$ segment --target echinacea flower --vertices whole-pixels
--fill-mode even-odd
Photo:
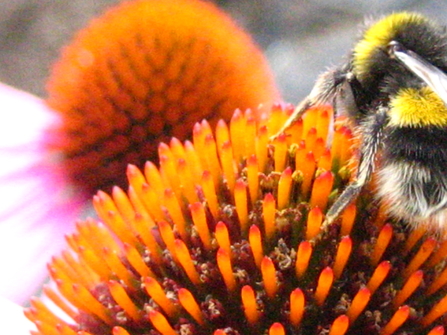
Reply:
[[[51,255],[61,248],[64,234],[72,229],[72,225],[86,199],[91,197],[100,187],[106,189],[111,185],[124,183],[123,173],[128,162],[142,166],[145,160],[155,156],[157,143],[172,135],[184,139],[192,128],[193,122],[204,117],[212,121],[220,118],[229,119],[235,107],[254,108],[260,103],[270,104],[279,97],[271,73],[262,54],[249,37],[223,13],[210,3],[196,0],[138,0],[125,2],[111,9],[80,32],[55,66],[48,85],[49,95],[47,103],[53,111],[38,99],[7,87],[0,87],[3,112],[0,117],[0,156],[2,163],[0,174],[0,268],[4,269],[0,281],[0,295],[23,304],[41,283],[46,273],[45,266]]]
[[[155,159],[158,143],[174,136],[182,140],[190,136],[193,123],[205,117],[213,126],[221,118],[228,120],[235,109],[256,108],[262,103],[268,106],[279,98],[272,74],[263,55],[248,35],[220,10],[209,2],[194,0],[137,0],[124,2],[106,12],[78,34],[72,43],[65,49],[61,58],[55,66],[48,84],[48,104],[59,113],[63,121],[58,131],[63,139],[53,146],[65,153],[65,171],[72,181],[89,197],[100,188],[107,189],[116,184],[124,186],[126,181],[122,174],[129,162],[141,167],[147,159]]]
[[[323,213],[350,179],[350,171],[356,167],[351,147],[352,134],[341,119],[335,123],[335,130],[331,130],[332,110],[325,107],[313,108],[286,134],[269,143],[269,139],[289,116],[293,108],[276,105],[267,120],[256,122],[251,111],[236,111],[229,125],[219,121],[214,134],[206,121],[196,124],[193,130],[193,142],[172,139],[169,144],[159,144],[160,169],[148,161],[142,171],[130,164],[127,174],[130,185],[127,192],[116,186],[110,195],[99,191],[92,201],[101,221],[90,219],[78,223],[76,232],[67,238],[69,248],[51,261],[49,269],[55,285],[44,288],[45,295],[63,312],[55,314],[41,299],[34,299],[25,314],[38,328],[36,335],[157,335],[310,334],[419,334],[444,335],[444,315],[447,311],[447,242],[439,242],[421,230],[409,230],[401,224],[387,220],[372,199],[373,190],[366,190],[355,204],[351,204],[334,224],[322,228]],[[333,132],[331,146],[326,148],[328,132]]]

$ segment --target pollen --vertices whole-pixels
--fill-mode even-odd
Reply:
[[[25,315],[38,326],[35,335],[134,335],[157,334],[165,335],[302,334],[316,335],[381,334],[406,334],[443,335],[447,311],[447,242],[438,240],[425,231],[409,231],[405,224],[383,217],[380,204],[375,204],[370,191],[365,191],[332,225],[322,225],[326,209],[349,180],[354,153],[340,154],[351,142],[350,132],[327,123],[328,130],[322,132],[322,137],[332,133],[339,149],[325,148],[334,154],[329,169],[315,168],[324,155],[314,156],[311,162],[305,159],[311,152],[298,152],[307,147],[308,135],[303,132],[295,142],[286,136],[286,148],[263,141],[277,131],[277,124],[289,115],[289,107],[276,105],[268,120],[252,121],[252,111],[237,111],[229,123],[220,120],[215,130],[206,120],[194,125],[193,142],[173,140],[160,144],[158,152],[166,158],[157,169],[153,163],[146,163],[143,171],[130,164],[128,168],[129,187],[127,191],[115,186],[111,195],[100,191],[93,199],[98,218],[79,222],[75,232],[67,237],[68,247],[61,255],[55,256],[48,266],[53,283],[44,289],[45,299],[33,298]],[[309,139],[316,144],[320,136],[320,127],[308,127],[304,116],[301,125],[315,133]],[[327,108],[312,111],[311,119],[318,124],[319,114],[326,118]],[[248,129],[254,141],[239,136]],[[48,299],[61,311],[47,307]],[[263,164],[259,164],[258,152],[265,156]],[[303,191],[303,183],[309,184],[308,191]],[[303,172],[313,170],[313,174],[305,176]]]
[[[147,159],[156,160],[158,143],[174,136],[182,141],[188,137],[195,122],[205,118],[214,126],[220,118],[229,120],[235,108],[251,108],[254,114],[247,129],[253,132],[255,121],[261,112],[260,104],[268,106],[279,97],[271,72],[262,54],[251,38],[225,14],[210,2],[190,0],[132,0],[118,5],[97,18],[81,31],[63,51],[53,70],[48,82],[48,105],[61,115],[61,126],[55,130],[59,142],[51,144],[51,149],[60,151],[65,155],[64,166],[74,183],[89,196],[99,188],[109,190],[115,183],[124,188],[126,183],[123,172],[129,162],[141,168]],[[247,136],[254,141],[255,136]]]

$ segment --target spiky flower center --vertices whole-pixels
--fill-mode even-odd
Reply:
[[[62,120],[54,146],[65,154],[65,170],[75,184],[90,197],[98,189],[110,190],[113,185],[126,186],[126,181],[123,172],[129,163],[142,167],[147,159],[156,159],[158,143],[173,137],[183,140],[189,137],[195,121],[205,118],[214,126],[220,118],[229,120],[235,108],[255,108],[261,103],[269,105],[279,98],[272,74],[263,55],[248,35],[227,16],[210,2],[191,0],[135,0],[126,1],[104,13],[79,33],[71,44],[66,47],[60,59],[55,65],[48,83],[48,104],[60,115]]]
[[[440,335],[444,332],[442,316],[447,310],[447,270],[444,259],[447,253],[447,242],[441,243],[419,231],[409,232],[399,224],[386,221],[366,190],[356,204],[351,204],[336,223],[328,227],[321,227],[325,210],[348,181],[355,162],[350,162],[352,135],[348,128],[339,123],[331,130],[332,111],[324,107],[314,108],[286,134],[269,143],[269,139],[280,127],[291,112],[291,107],[275,106],[267,120],[257,123],[250,111],[234,113],[230,125],[219,121],[214,135],[206,120],[194,126],[193,143],[174,140],[159,146],[160,168],[148,162],[143,172],[130,165],[128,169],[129,189],[127,193],[116,187],[110,196],[100,191],[94,198],[94,205],[103,224],[92,220],[79,223],[76,233],[68,237],[70,248],[48,266],[58,290],[47,287],[44,292],[72,319],[64,322],[38,300],[34,300],[26,315],[37,324],[41,335],[64,334],[100,335],[253,334],[421,334]],[[329,130],[332,134],[331,148],[326,147]]]

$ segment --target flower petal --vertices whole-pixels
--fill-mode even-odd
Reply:
[[[45,105],[40,99],[0,83],[0,101],[2,101],[2,111],[0,115],[0,265],[2,272],[0,282],[0,295],[18,303],[23,303],[39,287],[46,276],[46,263],[50,260],[50,256],[59,250],[63,245],[63,235],[71,229],[72,223],[79,214],[80,202],[68,203],[71,196],[63,175],[58,165],[58,159],[45,150],[48,137],[48,129],[58,121],[56,116]]]
[[[20,306],[4,298],[0,297],[0,306],[1,324],[2,330],[6,332],[10,335],[28,335],[31,330],[37,330],[33,323],[28,320],[24,315],[23,310]]]

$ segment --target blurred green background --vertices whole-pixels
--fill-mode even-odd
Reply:
[[[296,104],[309,91],[317,75],[330,66],[338,64],[349,51],[356,39],[360,27],[366,18],[372,18],[395,11],[405,10],[422,12],[441,23],[447,24],[447,2],[438,0],[426,1],[387,1],[373,0],[365,1],[343,0],[338,1],[322,0],[305,1],[301,0],[214,0],[250,33],[265,52],[272,67],[285,100]],[[45,81],[49,74],[51,65],[58,56],[63,45],[68,43],[75,32],[86,25],[90,19],[120,0],[0,0],[0,81],[33,93],[45,98]]]

